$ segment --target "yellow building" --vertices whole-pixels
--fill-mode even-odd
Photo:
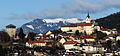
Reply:
[[[84,39],[88,42],[95,42],[95,38],[91,36],[83,36],[83,40]]]
[[[59,42],[63,44],[64,43],[67,41],[63,38],[59,41]]]
[[[102,56],[102,54],[99,54],[95,53],[97,54],[92,54],[92,56]]]
[[[65,25],[61,27],[61,30],[65,32],[70,31],[75,32],[77,30],[77,26],[75,25]]]
[[[116,38],[116,42],[118,40],[120,40],[120,36],[117,36]]]
[[[77,49],[79,48],[75,46],[73,46],[79,42],[73,41],[68,41],[64,43],[64,46],[66,50],[71,49]]]
[[[26,46],[30,47],[39,46],[46,46],[46,41],[28,41],[27,43],[26,41]]]
[[[51,33],[53,32],[49,31],[45,34],[48,35],[53,34]]]

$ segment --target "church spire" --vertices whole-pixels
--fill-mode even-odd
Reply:
[[[88,14],[86,18],[86,23],[91,23],[91,21],[90,16],[88,11]]]
[[[90,18],[89,11],[88,13],[87,18]]]

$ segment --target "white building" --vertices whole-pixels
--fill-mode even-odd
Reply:
[[[27,43],[26,41],[26,46],[30,47],[39,46],[46,46],[46,42],[44,41],[28,41]]]
[[[72,25],[65,25],[61,27],[61,30],[67,32],[65,31],[70,31],[71,29],[72,32],[76,32],[74,31],[79,30],[79,32],[82,32],[90,35],[91,34],[95,31],[93,30],[96,29],[98,30],[98,25],[96,28],[95,26],[95,22],[92,22],[90,17],[89,14],[88,14],[86,18],[84,23],[79,23]]]
[[[73,49],[77,49],[79,48],[75,46],[73,46],[79,42],[73,41],[67,41],[63,44],[66,50]]]
[[[86,45],[88,46],[83,46],[84,51],[83,49],[83,51],[89,53],[93,53],[98,52],[96,51],[103,52],[104,51],[104,47],[100,46],[90,46]]]

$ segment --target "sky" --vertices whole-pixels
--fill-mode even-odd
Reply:
[[[37,18],[43,19],[50,18],[52,19],[60,17],[65,18],[71,18],[75,17],[73,18],[85,19],[86,16],[89,10],[90,15],[92,19],[96,19],[104,17],[113,13],[119,12],[120,10],[120,0],[0,0],[0,29],[6,28],[4,27],[9,24],[13,24],[17,26],[18,27],[22,26],[24,24],[33,20]]]

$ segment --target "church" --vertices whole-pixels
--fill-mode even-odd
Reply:
[[[79,30],[79,32],[85,33],[89,35],[93,33],[95,29],[99,30],[100,28],[100,27],[96,25],[96,23],[92,20],[91,19],[89,14],[88,12],[87,18],[86,16],[85,22],[73,24],[74,25],[65,25],[60,28],[63,32],[67,32],[71,31],[72,32],[76,32],[76,30]]]

